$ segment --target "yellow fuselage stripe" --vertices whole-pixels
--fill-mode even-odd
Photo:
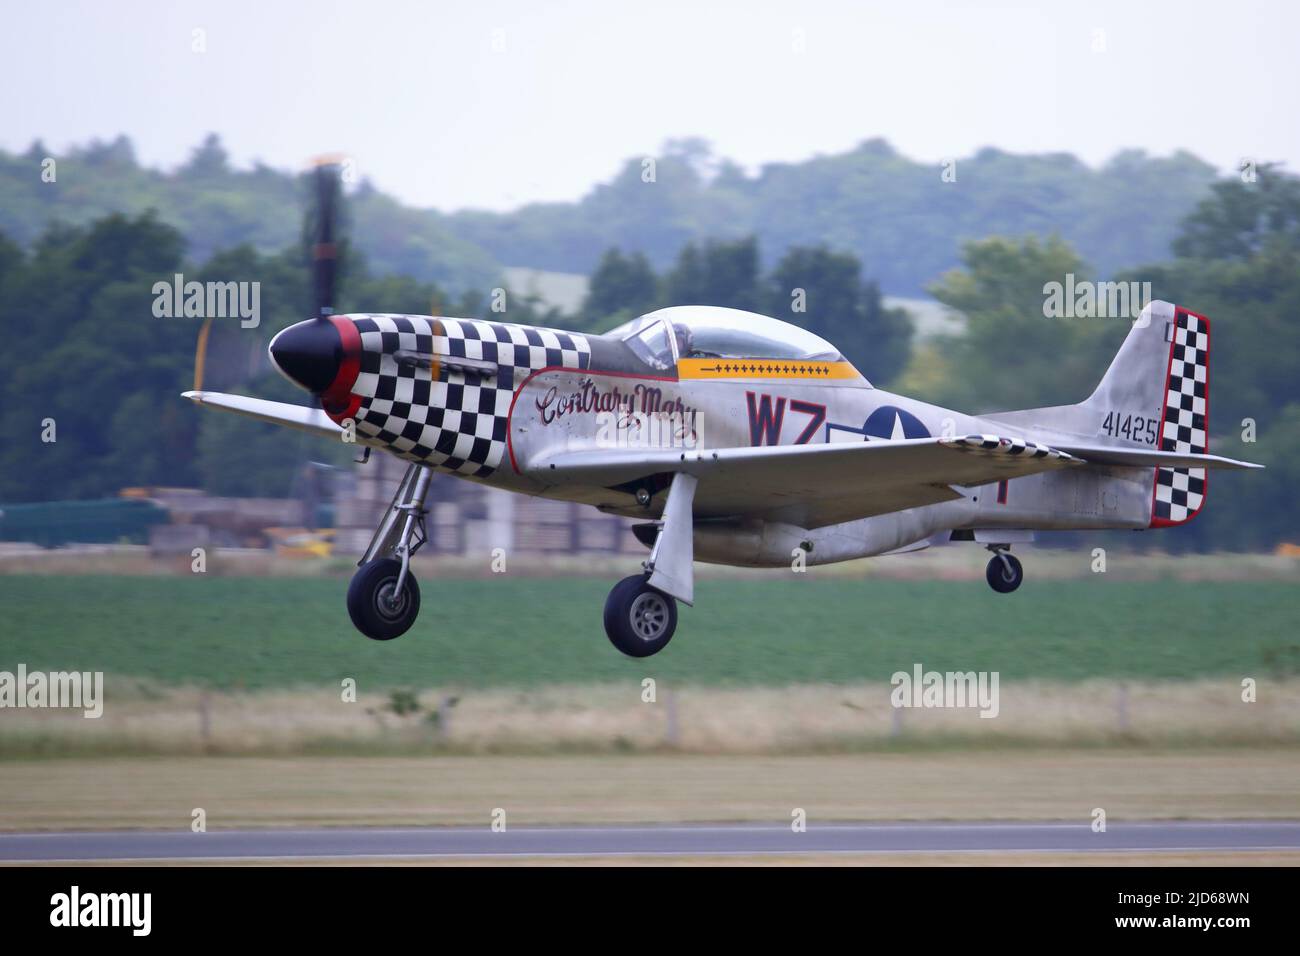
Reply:
[[[678,374],[680,379],[792,379],[810,382],[861,378],[859,372],[848,362],[807,361],[783,359],[690,358],[678,360]]]

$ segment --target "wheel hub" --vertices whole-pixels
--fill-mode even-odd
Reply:
[[[642,641],[651,642],[659,639],[667,629],[669,614],[667,603],[661,595],[653,592],[644,592],[633,601],[630,611],[630,619],[633,631]]]
[[[405,610],[406,596],[404,592],[400,594],[395,592],[396,578],[383,582],[376,592],[376,609],[385,619],[396,620],[400,618]]]

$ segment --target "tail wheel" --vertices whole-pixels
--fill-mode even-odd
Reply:
[[[676,599],[648,585],[645,575],[634,575],[619,582],[610,592],[604,609],[604,625],[610,641],[620,651],[629,656],[639,658],[649,657],[663,649],[673,637],[677,621]]]
[[[408,571],[399,594],[396,589],[402,563],[394,559],[381,559],[366,563],[356,572],[349,586],[347,597],[348,612],[354,624],[361,633],[374,640],[391,640],[405,633],[414,623],[420,609],[420,590],[414,575]]]
[[[986,569],[986,578],[991,588],[1000,593],[1010,593],[1014,591],[1021,585],[1024,576],[1021,562],[1015,557],[1007,553],[997,553],[990,560]]]

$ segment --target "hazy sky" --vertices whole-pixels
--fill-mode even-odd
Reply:
[[[169,167],[181,162],[208,131],[218,131],[235,161],[299,169],[312,155],[337,150],[354,156],[359,172],[408,202],[442,208],[508,208],[536,199],[575,199],[612,174],[625,158],[654,154],[666,138],[699,135],[747,167],[846,150],[879,135],[913,158],[936,162],[990,145],[1017,152],[1072,151],[1094,165],[1129,146],[1161,155],[1185,147],[1226,170],[1246,156],[1300,167],[1300,3],[1188,2],[962,3],[823,0],[528,2],[225,0],[218,2],[8,0],[0,14],[0,50],[7,79],[0,87],[0,147],[22,149],[38,136],[54,149],[126,132],[144,163]],[[195,30],[202,30],[207,52],[195,52]]]

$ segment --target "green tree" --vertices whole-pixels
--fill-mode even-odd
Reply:
[[[935,402],[967,412],[983,412],[1078,402],[1090,394],[1130,326],[1118,319],[1046,317],[1044,313],[1047,283],[1065,283],[1072,273],[1076,282],[1093,278],[1090,269],[1068,244],[1054,235],[1044,240],[1032,237],[1019,240],[997,237],[969,242],[963,246],[963,268],[950,271],[929,288],[934,297],[966,317],[965,334],[940,338],[920,360],[943,363],[937,393],[924,396]]]
[[[185,426],[178,402],[197,324],[181,319],[157,319],[153,314],[153,284],[182,270],[182,240],[178,233],[149,214],[132,219],[115,214],[85,228],[58,227],[44,234],[27,258],[9,269],[0,287],[0,334],[10,346],[0,351],[0,430],[7,438],[0,446],[0,500],[36,500],[109,494],[124,485],[191,479],[192,430]],[[45,421],[53,421],[55,442],[42,441]],[[164,395],[172,407],[161,407]]]
[[[757,240],[753,236],[736,240],[711,240],[698,247],[693,243],[687,244],[680,252],[675,266],[665,277],[664,305],[710,305],[757,311],[764,296],[760,278],[760,267]]]
[[[0,150],[0,229],[20,244],[31,245],[56,221],[83,227],[115,211],[134,217],[153,208],[159,220],[178,229],[186,238],[191,259],[204,262],[215,253],[247,242],[264,254],[277,254],[293,243],[310,195],[310,177],[257,165],[250,169],[234,168],[219,138],[209,134],[180,168],[166,173],[140,166],[127,137],[76,147],[57,155],[38,141],[20,155]],[[401,273],[426,281],[436,281],[457,293],[469,288],[490,288],[499,281],[500,265],[488,252],[450,229],[447,217],[435,211],[404,206],[364,181],[349,190],[347,207],[354,222],[356,244],[371,254],[375,273]],[[57,177],[51,182],[42,177],[45,159],[56,159]]]
[[[658,280],[645,256],[640,253],[625,255],[616,246],[605,252],[590,280],[587,294],[580,313],[589,328],[610,328],[630,318],[653,310],[657,302],[658,292]]]
[[[769,314],[803,327],[829,340],[869,379],[881,384],[891,381],[900,372],[908,357],[912,332],[910,321],[901,311],[886,309],[883,305],[878,286],[863,280],[861,262],[850,253],[834,252],[824,246],[790,248],[769,275],[766,308]]]
[[[2,285],[10,275],[16,274],[24,267],[25,253],[20,245],[0,232],[0,285]]]
[[[1262,252],[1268,244],[1283,243],[1292,246],[1300,245],[1300,179],[1285,174],[1276,165],[1265,165],[1257,168],[1254,182],[1233,178],[1215,183],[1211,188],[1211,196],[1200,203],[1184,222],[1180,233],[1173,243],[1173,250],[1179,258],[1199,260],[1243,260]]]
[[[490,251],[500,261],[560,271],[589,273],[609,246],[644,252],[655,270],[669,269],[684,243],[756,234],[770,264],[790,246],[829,245],[867,262],[883,290],[893,294],[918,294],[942,272],[959,264],[961,241],[996,234],[1045,234],[1056,229],[1102,274],[1165,256],[1181,221],[1217,178],[1214,167],[1185,152],[1157,158],[1130,149],[1098,168],[1064,154],[1017,155],[990,148],[957,160],[957,181],[943,182],[939,165],[911,160],[876,138],[843,153],[792,163],[769,163],[750,176],[713,154],[699,140],[669,142],[655,160],[653,181],[648,181],[646,159],[629,160],[616,176],[573,203],[534,203],[506,213],[460,212],[447,218],[454,234]]]

